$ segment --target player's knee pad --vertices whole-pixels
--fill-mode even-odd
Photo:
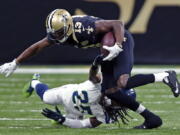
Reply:
[[[122,92],[123,92],[127,95],[135,100],[136,100],[136,93],[134,89],[127,89],[129,90],[123,89]]]

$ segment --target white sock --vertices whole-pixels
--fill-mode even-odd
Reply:
[[[137,110],[135,111],[140,114],[141,113],[146,109],[143,105],[140,104]]]
[[[35,89],[36,85],[40,83],[42,83],[38,80],[32,80],[31,85],[31,87]]]
[[[161,72],[163,73],[156,73],[154,74],[155,80],[155,82],[162,82],[164,78],[168,76],[170,74],[166,72]]]

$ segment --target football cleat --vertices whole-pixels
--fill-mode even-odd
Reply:
[[[178,97],[180,94],[180,85],[178,81],[177,76],[175,71],[165,71],[170,74],[168,75],[170,76],[165,77],[165,79],[163,79],[163,82],[168,85],[171,89],[171,90],[173,93],[174,97]]]
[[[153,116],[145,120],[144,123],[138,126],[134,127],[134,129],[151,129],[160,127],[162,125],[162,121],[160,117],[156,115],[153,115]]]
[[[39,80],[40,79],[40,75],[38,74],[34,74],[31,81],[26,84],[25,85],[23,89],[23,96],[27,98],[31,96],[34,90],[34,88],[32,88],[31,84],[32,80]]]

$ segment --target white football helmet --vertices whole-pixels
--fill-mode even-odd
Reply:
[[[72,17],[69,12],[63,9],[57,9],[53,11],[48,15],[48,16],[46,20],[46,27],[47,33],[51,34],[51,36],[52,36],[54,40],[58,40],[61,43],[65,42],[72,33],[73,32],[72,28],[73,30],[73,22]]]

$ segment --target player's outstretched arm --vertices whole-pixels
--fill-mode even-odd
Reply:
[[[51,45],[51,44],[46,37],[45,38],[33,44],[21,53],[16,59],[16,63],[19,64],[31,57],[37,54],[38,53],[44,48]]]
[[[56,106],[55,110],[56,108],[56,111],[53,111],[47,108],[45,109],[43,109],[42,114],[46,117],[55,121],[59,124],[60,124],[73,128],[91,128],[99,126],[102,122],[99,121],[94,117],[88,119],[80,120],[67,118],[63,116],[58,108]]]
[[[90,118],[85,119],[81,120],[73,119],[66,118],[64,122],[65,123],[61,123],[64,125],[72,128],[94,128],[100,125],[101,124],[103,123],[99,121],[95,118],[97,117],[92,117]]]
[[[5,75],[7,77],[9,76],[15,71],[19,64],[26,60],[32,56],[33,56],[39,52],[44,48],[51,45],[51,43],[49,43],[47,38],[45,38],[27,48],[26,50],[22,52],[19,56],[12,61],[13,62],[6,63],[0,66],[0,73]]]

